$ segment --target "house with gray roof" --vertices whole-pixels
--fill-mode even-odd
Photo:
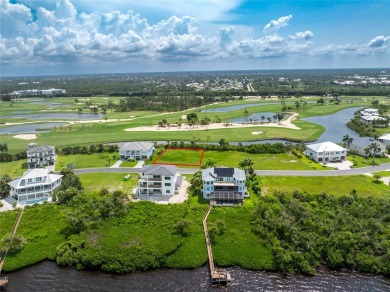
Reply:
[[[137,187],[136,196],[149,196],[153,195],[172,196],[176,194],[179,190],[181,186],[183,177],[179,175],[176,166],[166,165],[147,165],[141,168],[140,174],[140,178],[138,182]]]
[[[155,151],[155,147],[153,143],[149,142],[140,142],[136,141],[138,142],[131,142],[124,144],[121,148],[120,146],[119,153],[120,159],[125,160],[129,159],[140,160],[144,160],[148,159],[153,155]]]
[[[236,168],[220,167],[214,167],[212,168],[208,168],[202,171],[202,192],[205,199],[209,200],[215,204],[220,205],[227,205],[242,204],[245,196],[249,196],[245,185],[246,177],[244,170]]]
[[[7,184],[11,187],[11,194],[16,200],[17,198],[19,204],[24,204],[28,202],[36,202],[45,200],[51,197],[54,190],[60,186],[62,179],[63,175],[53,174],[49,173],[49,169],[37,168],[35,169],[31,169],[25,172],[22,177],[15,179]]]
[[[33,169],[38,167],[42,167],[55,164],[56,153],[55,152],[55,147],[53,146],[39,146],[35,143],[31,143],[28,145],[27,156],[28,169]]]
[[[386,145],[382,142],[376,141],[372,138],[368,138],[366,137],[364,138],[354,139],[350,145],[349,146],[349,151],[357,154],[363,156],[367,156],[367,153],[370,157],[373,153],[372,149],[369,154],[365,150],[370,147],[372,143],[374,143],[379,147],[376,151],[376,156],[384,157],[386,149]]]

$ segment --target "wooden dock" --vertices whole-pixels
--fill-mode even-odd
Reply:
[[[205,215],[202,220],[205,238],[208,256],[209,265],[210,273],[210,279],[212,284],[226,284],[231,281],[231,279],[230,275],[227,271],[218,269],[215,268],[213,257],[212,253],[211,244],[209,237],[207,226],[207,219],[212,209],[213,205],[211,203]]]
[[[15,235],[20,222],[23,214],[23,209],[21,209],[15,222],[12,230],[11,235],[13,237]],[[5,251],[3,253],[0,259],[0,273],[1,275],[3,265],[7,255],[8,250],[8,246]],[[0,279],[1,281],[1,277]]]

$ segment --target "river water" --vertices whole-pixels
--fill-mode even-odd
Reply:
[[[100,272],[78,271],[72,268],[58,268],[54,262],[45,261],[39,264],[8,274],[9,280],[7,291],[124,291],[371,291],[390,291],[390,279],[379,276],[369,275],[353,272],[340,272],[322,271],[313,277],[309,277],[298,275],[293,275],[285,277],[278,273],[250,271],[235,267],[227,269],[232,277],[232,282],[226,286],[212,286],[209,281],[208,269],[206,266],[190,270],[183,270],[161,269],[144,272],[136,272],[123,275],[113,275]]]

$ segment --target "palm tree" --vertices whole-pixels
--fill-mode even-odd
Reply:
[[[228,144],[228,142],[223,138],[222,137],[219,141],[219,143],[220,147],[225,148]]]
[[[343,136],[343,140],[342,141],[344,145],[344,146],[349,147],[353,141],[355,139],[351,137],[347,134]]]
[[[264,123],[265,118],[264,114],[263,116],[261,116],[262,123]]]
[[[239,167],[243,169],[247,172],[251,169],[252,169],[252,167],[254,163],[252,159],[250,158],[246,158],[242,159],[239,163]]]
[[[204,163],[202,164],[201,168],[205,169],[208,168],[215,167],[216,165],[216,161],[209,159]]]
[[[374,161],[376,154],[380,152],[381,149],[379,144],[378,144],[374,142],[375,143],[371,143],[368,148],[369,149],[369,153],[373,154],[372,155],[372,164],[375,164],[375,161]]]

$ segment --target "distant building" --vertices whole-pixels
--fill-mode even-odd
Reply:
[[[153,143],[149,142],[131,142],[124,144],[119,150],[120,159],[127,159],[144,160],[148,159],[153,155],[155,151],[155,147]]]
[[[314,161],[323,163],[324,162],[341,161],[345,161],[346,159],[347,154],[348,150],[332,142],[321,142],[323,143],[310,144],[306,146],[306,156]]]
[[[31,169],[39,167],[43,167],[49,165],[54,165],[56,156],[55,150],[55,146],[38,146],[34,143],[30,143],[28,146],[27,154],[27,158],[28,168]]]
[[[172,196],[179,191],[182,183],[182,176],[180,176],[175,166],[165,165],[147,165],[142,168],[140,172],[140,178],[137,185],[137,189],[136,196],[146,196],[151,195],[156,196]]]
[[[389,144],[390,146],[390,133],[387,133],[383,135],[378,138],[377,140],[381,142],[382,143],[383,143],[388,146]]]
[[[376,143],[378,145],[379,151],[377,151],[377,156],[383,156],[385,153],[386,149],[386,145],[383,143],[376,141],[371,141],[367,139],[354,139],[350,145],[349,148],[350,152],[352,152],[362,156],[366,156],[366,150],[372,143]]]
[[[202,192],[205,199],[209,200],[218,205],[226,205],[243,204],[244,197],[248,195],[246,185],[245,187],[246,176],[244,170],[236,168],[218,167],[208,168],[202,171]]]
[[[16,96],[29,95],[50,95],[50,96],[62,94],[66,94],[66,90],[62,89],[58,89],[52,88],[51,89],[41,90],[34,89],[24,90],[13,91],[12,94],[12,95]]]
[[[54,174],[50,174],[47,169],[30,169],[24,173],[22,177],[14,180],[7,184],[11,186],[11,195],[18,200],[18,203],[23,204],[29,201],[35,201],[44,200],[51,197],[54,190],[60,186],[62,179],[62,175]]]

